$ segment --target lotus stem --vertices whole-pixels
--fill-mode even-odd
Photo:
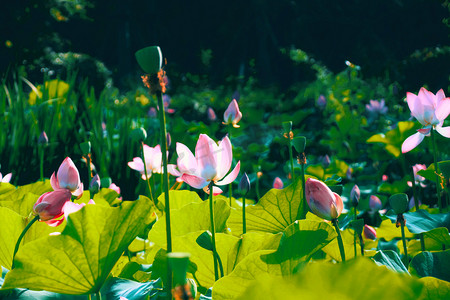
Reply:
[[[246,218],[245,209],[246,209],[245,205],[246,195],[243,196],[242,204],[243,206],[242,205],[243,221],[243,234],[247,233],[246,232]]]
[[[162,156],[163,168],[163,189],[165,196],[165,205],[166,227],[167,251],[168,253],[172,252],[172,241],[171,237],[170,216],[169,188],[168,186],[167,149],[167,134],[165,124],[165,118],[164,105],[161,91],[156,93],[158,104],[159,109],[160,131],[160,140]]]
[[[219,278],[218,268],[217,259],[218,255],[216,249],[215,232],[214,213],[213,192],[213,184],[212,180],[209,186],[209,193],[210,211],[210,215],[211,229],[210,227],[212,238],[212,244],[213,250],[212,248],[213,254],[214,268],[215,280],[216,282]]]
[[[39,145],[38,148],[40,159],[40,179],[43,183],[44,181],[43,169],[44,165],[44,153],[42,145]]]
[[[406,242],[404,226],[405,228],[405,222],[402,214],[401,216],[402,220],[400,222],[401,228],[401,232],[403,245],[405,256],[404,260],[406,268],[408,268],[408,263],[409,265],[408,258],[407,247]]]
[[[439,167],[437,163],[437,153],[436,140],[435,136],[434,127],[431,131],[432,142],[433,146],[433,151],[434,163],[436,178],[436,187],[438,203],[439,211],[441,214],[443,211],[442,206],[442,202],[440,192],[440,184]]]
[[[337,234],[338,243],[341,256],[342,262],[345,262],[345,252],[341,235],[340,230],[338,223],[338,219],[336,218],[332,220],[332,224],[333,224],[336,230]]]
[[[291,170],[292,182],[295,182],[295,178],[294,163],[293,157],[292,144],[292,136],[290,131],[289,136],[289,152],[290,160]]]
[[[39,215],[37,215],[28,223],[20,235],[16,243],[15,248],[13,254],[12,266],[11,269],[14,269],[15,266],[14,261],[15,256],[19,248],[21,242],[24,236],[29,229],[35,222],[39,220]]]
[[[147,169],[145,158],[144,149],[144,143],[142,140],[141,145],[141,153],[142,159],[144,166],[144,172],[148,188],[149,192],[150,199],[154,202],[155,206],[156,206],[155,200],[154,200],[151,186],[150,181],[149,175]]]

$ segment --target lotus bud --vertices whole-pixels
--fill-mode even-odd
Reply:
[[[250,181],[248,176],[245,172],[243,176],[242,176],[238,186],[239,191],[243,194],[246,195],[249,191],[251,187]]]
[[[55,173],[53,173],[50,179],[52,186],[54,190],[61,189],[67,189],[74,193],[77,193],[82,192],[82,184],[80,180],[80,176],[78,170],[72,160],[68,156],[62,163],[59,168],[55,177]]]
[[[91,194],[91,195],[96,193],[100,190],[101,186],[101,182],[100,178],[98,174],[96,174],[92,179],[90,183],[89,190]]]
[[[330,166],[331,161],[330,157],[327,155],[325,155],[322,160],[322,164],[324,168],[328,168],[329,164]]]
[[[236,128],[240,127],[240,126],[236,124],[241,120],[242,116],[242,114],[239,109],[238,102],[234,99],[233,99],[224,113],[224,120],[223,124],[232,124],[232,126]]]
[[[283,189],[284,185],[282,180],[280,179],[282,178],[276,177],[274,180],[273,184],[273,188],[278,189]]]
[[[371,195],[369,201],[369,205],[371,209],[371,210],[376,211],[381,210],[383,205],[382,204],[381,200],[375,195]]]
[[[70,191],[66,189],[60,189],[54,191],[45,193],[39,197],[33,207],[33,215],[39,215],[40,221],[48,221],[54,218],[61,216],[63,213],[63,208],[66,203],[71,200],[72,195]]]
[[[207,116],[209,121],[215,121],[217,118],[214,110],[210,107],[209,107],[207,111]]]
[[[305,184],[306,199],[311,210],[315,214],[320,217],[324,219],[330,220],[337,219],[341,213],[343,209],[343,202],[340,196],[332,191],[326,184],[321,181],[312,178],[308,178]]]
[[[358,205],[360,198],[360,190],[358,186],[356,185],[355,184],[351,191],[350,196],[350,200],[353,207],[359,206]]]
[[[317,98],[316,103],[319,108],[324,109],[326,107],[327,103],[327,101],[324,95],[322,94]]]
[[[368,239],[375,240],[377,237],[376,230],[372,227],[368,225],[364,225],[364,228],[363,233],[365,238]]]
[[[48,145],[49,140],[45,131],[42,131],[38,139],[38,144],[41,145]]]

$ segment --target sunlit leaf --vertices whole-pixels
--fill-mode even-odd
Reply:
[[[15,256],[16,268],[7,274],[2,288],[16,288],[43,289],[49,291],[68,294],[83,294],[97,292],[100,288],[121,255],[128,245],[151,222],[152,205],[149,199],[142,196],[138,201],[124,202],[122,206],[116,208],[93,205],[87,205],[77,212],[71,214],[64,230],[60,235],[46,237],[24,245]]]
[[[397,253],[391,250],[386,250],[384,251],[378,251],[374,257],[372,258],[378,266],[379,265],[383,265],[387,267],[389,269],[399,273],[405,273],[410,274],[401,260]]]
[[[282,232],[287,227],[300,217],[304,218],[307,212],[307,205],[303,206],[304,199],[303,198],[301,179],[299,178],[296,182],[283,189],[272,189],[263,196],[256,205],[251,205],[246,208],[246,220],[247,232],[256,231],[275,233]],[[238,209],[232,209],[227,223],[233,234],[238,236],[242,234],[242,210]]]

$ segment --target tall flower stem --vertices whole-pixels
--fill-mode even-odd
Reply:
[[[404,252],[405,256],[404,261],[406,268],[408,268],[408,257],[406,241],[405,234],[405,229],[404,231],[405,223],[402,215],[401,218],[402,220],[400,221],[401,229],[402,240],[403,244]]]
[[[232,206],[232,181],[229,185],[229,204],[231,208]],[[231,131],[232,125],[228,125],[228,136],[231,141]]]
[[[168,253],[172,252],[171,226],[170,223],[170,213],[169,190],[168,182],[167,151],[167,131],[166,133],[164,106],[163,100],[161,91],[156,93],[158,104],[159,109],[160,131],[160,140],[162,156],[163,168],[163,189],[165,197],[165,206],[166,228],[167,251]]]
[[[172,251],[171,226],[170,217],[169,185],[168,173],[167,150],[167,137],[165,117],[164,106],[162,95],[162,92],[157,91],[156,94],[158,105],[158,113],[160,124],[160,142],[162,155],[163,171],[162,169],[163,177],[162,181],[165,201],[165,211],[166,229],[166,233],[167,253],[171,253]],[[172,272],[169,264],[167,264],[167,294],[170,295],[172,288]]]
[[[214,213],[213,192],[213,184],[212,180],[209,186],[209,192],[210,212],[210,221],[211,225],[210,227],[212,238],[212,248],[213,254],[214,268],[215,280],[217,281],[219,278],[218,268],[217,259],[218,256],[216,248],[215,232]]]
[[[357,255],[357,234],[355,229],[354,234],[354,254],[356,258]],[[355,205],[354,207],[354,219],[356,222],[357,218],[357,209]]]
[[[435,133],[433,128],[430,132],[431,132],[432,142],[433,146],[433,150],[434,164],[436,176],[436,184],[437,196],[438,202],[439,212],[442,213],[442,202],[440,192],[440,185],[439,168],[437,162],[437,151]]]
[[[144,143],[142,140],[141,145],[141,155],[144,166],[144,172],[148,188],[149,192],[150,199],[154,202],[155,206],[156,206],[155,200],[154,200],[149,176],[146,163],[144,151]]]
[[[14,264],[14,259],[17,252],[19,248],[21,242],[24,236],[29,229],[35,222],[39,220],[39,215],[37,215],[28,223],[20,235],[16,243],[15,248],[13,253],[12,268],[10,269],[14,269],[15,265]]]
[[[258,202],[259,200],[261,197],[260,198],[259,185],[259,179],[258,174],[257,172],[256,181],[256,194]]]
[[[245,209],[246,209],[245,205],[246,195],[244,195],[242,201],[242,205],[243,221],[243,234],[247,233],[246,232],[246,218]]]
[[[291,169],[292,181],[295,182],[294,162],[293,158],[292,143],[292,130],[289,134],[289,151],[290,161]]]
[[[364,241],[361,234],[359,234],[359,238],[361,250],[361,255],[364,256]]]
[[[305,171],[305,166],[307,162],[306,159],[305,153],[301,153],[299,159],[301,167],[301,171],[302,189],[303,198],[302,207],[302,214],[306,214],[305,215],[299,215],[298,214],[297,219],[303,219],[305,218],[308,211],[309,210],[306,198],[306,189],[305,182],[306,184]]]
[[[345,252],[341,235],[340,230],[338,223],[338,219],[337,218],[332,220],[332,224],[333,224],[336,230],[338,236],[337,236],[339,248],[341,256],[342,262],[345,262]]]
[[[414,203],[416,210],[416,211],[419,210],[419,199],[417,195],[417,191],[415,182],[415,178],[414,169],[412,169],[412,187],[413,191]],[[419,235],[421,246],[421,251],[425,251],[425,246],[424,237],[423,233],[420,233]]]

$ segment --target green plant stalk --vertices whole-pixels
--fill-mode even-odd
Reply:
[[[436,141],[434,129],[435,128],[431,129],[431,133],[433,148],[434,165],[435,169],[436,177],[436,186],[438,203],[439,211],[440,213],[444,212],[442,210],[442,202],[440,192],[440,178],[438,174],[439,174],[439,167],[437,163],[437,152]]]
[[[361,250],[361,255],[364,256],[364,242],[361,234],[359,234],[359,238]]]
[[[217,260],[220,272],[220,277],[223,277],[224,275],[223,265],[219,255],[218,254],[217,252],[216,259]]]
[[[165,210],[166,230],[167,252],[168,253],[172,252],[171,224],[170,219],[170,208],[169,191],[169,187],[167,153],[167,137],[164,107],[162,92],[157,92],[156,95],[158,103],[158,113],[160,124],[160,142],[162,155],[163,171],[163,182],[162,180],[165,202]],[[168,280],[167,287],[167,294],[171,296],[172,284],[172,277],[170,265],[168,263],[167,268],[167,275]]]
[[[357,234],[355,229],[354,232],[354,254],[356,259],[357,253],[357,245],[356,247],[357,241]],[[354,207],[354,219],[356,222],[357,218],[357,209],[355,205]]]
[[[302,192],[303,196],[302,207],[303,205],[302,210],[303,212],[307,212],[309,210],[308,205],[306,199],[306,189],[305,182],[306,184],[305,173],[305,165],[306,159],[305,157],[304,162],[301,162],[301,166]],[[306,217],[307,216],[298,216],[299,219],[301,217],[302,219]]]
[[[160,136],[162,156],[163,168],[163,189],[165,196],[165,206],[166,228],[167,250],[168,253],[172,252],[171,226],[170,223],[170,211],[169,192],[168,177],[167,146],[167,137],[164,107],[164,105],[161,92],[157,92],[156,94],[158,102],[160,126]]]
[[[102,300],[102,297],[100,292],[99,290],[96,294],[96,299],[98,300]]]
[[[144,143],[142,140],[141,145],[141,157],[143,162],[144,168],[144,172],[146,179],[147,184],[150,198],[156,207],[156,203],[153,197],[153,194],[150,182],[150,178],[147,169],[146,162],[144,152]]]
[[[91,174],[92,176],[91,165],[91,158],[89,153],[86,158],[87,163],[88,175],[88,186],[90,186],[90,183],[92,179]]]
[[[43,183],[44,181],[44,177],[43,173],[44,165],[44,152],[42,148],[42,145],[39,145],[38,147],[40,158],[40,179]]]
[[[242,204],[243,206],[242,205],[243,219],[243,234],[247,233],[246,232],[246,219],[245,208],[246,210],[245,203],[246,198],[245,200],[246,195],[243,196]]]
[[[294,165],[293,155],[292,146],[292,139],[290,133],[288,133],[289,135],[289,152],[291,168],[292,182],[295,182],[295,178]]]
[[[229,185],[229,204],[231,208],[232,206],[232,181]],[[233,125],[228,125],[228,136],[231,141],[231,126]]]
[[[412,185],[414,201],[416,211],[419,210],[419,200],[417,194],[416,184],[415,183],[414,171],[412,168]],[[425,246],[424,237],[423,233],[420,233],[419,235],[421,246],[421,251],[425,251]]]
[[[338,219],[336,218],[337,219],[333,219],[332,222],[336,230],[338,236],[337,236],[339,248],[341,256],[342,262],[345,262],[345,252],[341,235],[340,230],[338,223]]]
[[[406,242],[404,226],[405,228],[405,225],[403,221],[399,223],[401,223],[401,230],[403,246],[405,255],[405,259],[404,260],[406,268],[408,268],[408,256]]]
[[[259,185],[259,179],[257,174],[256,179],[256,194],[258,202],[259,200],[261,197],[260,198]]]
[[[15,248],[13,254],[12,264],[12,268],[10,269],[14,269],[15,265],[14,264],[14,259],[17,252],[19,248],[21,242],[24,236],[29,229],[35,222],[39,220],[39,215],[37,215],[28,223],[20,235],[16,243]]]
[[[213,181],[211,181],[209,185],[209,189],[210,215],[210,223],[211,223],[210,227],[212,238],[212,244],[213,250],[212,248],[213,254],[214,268],[215,280],[216,282],[219,278],[218,269],[217,258],[218,256],[216,248],[215,233],[214,213],[213,192]]]

